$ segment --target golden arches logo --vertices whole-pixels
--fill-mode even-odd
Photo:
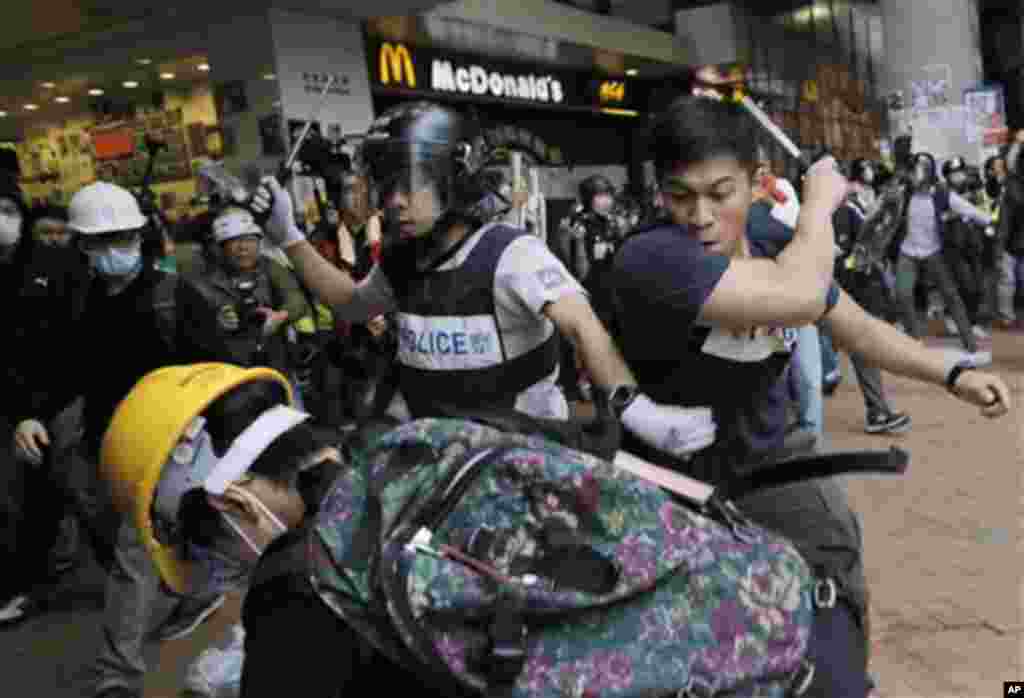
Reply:
[[[600,84],[599,93],[599,99],[601,103],[612,102],[622,102],[625,98],[625,83],[616,81],[605,81]]]
[[[379,63],[380,81],[382,85],[388,85],[392,82],[400,84],[404,82],[411,88],[416,88],[416,75],[410,54],[407,48],[401,44],[392,44],[388,42],[381,43],[379,54]]]

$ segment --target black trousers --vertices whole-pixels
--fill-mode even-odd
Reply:
[[[983,250],[975,247],[960,247],[946,246],[943,250],[943,257],[949,269],[965,307],[968,318],[973,325],[978,324],[981,306],[984,295],[985,274],[983,263]]]
[[[0,487],[3,493],[0,505],[0,552],[3,556],[4,574],[0,575],[0,601],[31,590],[49,577],[49,554],[59,534],[61,520],[70,512],[77,518],[98,562],[106,569],[111,563],[116,532],[121,518],[112,505],[109,495],[97,471],[98,444],[90,445],[78,440],[78,424],[65,411],[47,425],[51,440],[42,465],[36,466],[17,460],[12,453],[10,430],[4,430],[5,441],[0,453]]]

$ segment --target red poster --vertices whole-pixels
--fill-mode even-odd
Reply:
[[[135,135],[131,129],[119,129],[108,131],[93,131],[92,138],[96,160],[107,160],[127,157],[134,154]]]

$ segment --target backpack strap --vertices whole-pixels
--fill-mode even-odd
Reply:
[[[773,467],[759,468],[741,478],[734,479],[718,488],[719,496],[728,499],[735,500],[758,490],[781,486],[806,480],[826,478],[839,475],[861,473],[891,474],[900,475],[906,472],[909,462],[909,452],[893,447],[887,451],[857,451],[832,453],[792,459]]]

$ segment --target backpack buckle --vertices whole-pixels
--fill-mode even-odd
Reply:
[[[816,670],[814,663],[807,660],[803,660],[800,666],[795,670],[792,681],[792,696],[797,697],[803,695],[809,690],[815,676]]]
[[[838,590],[835,581],[831,577],[819,581],[815,584],[814,591],[814,602],[817,608],[830,609],[835,607],[838,599]]]

